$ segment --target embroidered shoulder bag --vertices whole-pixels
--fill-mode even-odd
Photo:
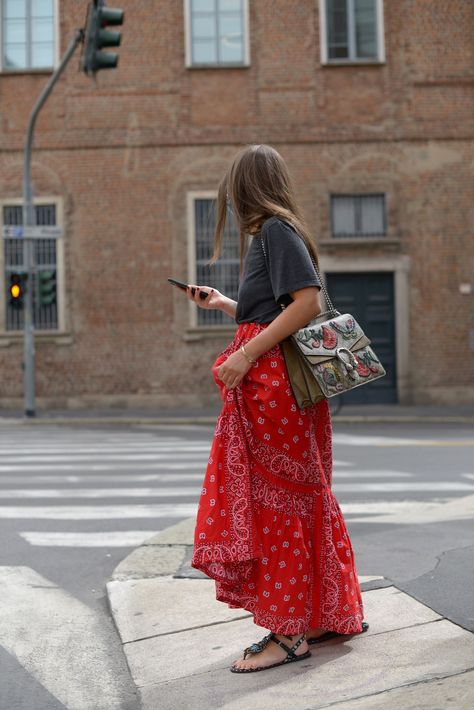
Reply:
[[[331,397],[373,381],[385,375],[386,371],[370,346],[371,342],[353,316],[347,313],[341,314],[333,305],[315,262],[310,254],[316,274],[317,273],[328,309],[320,314],[308,324],[290,335],[280,343],[284,356],[293,393],[300,408],[308,407],[325,398]],[[266,264],[267,257],[263,240],[260,235],[261,244]],[[283,310],[285,305],[279,304]]]

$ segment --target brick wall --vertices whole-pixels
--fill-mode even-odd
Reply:
[[[409,388],[402,397],[413,402],[469,402],[474,398],[474,354],[469,348],[469,331],[474,329],[474,297],[459,294],[459,282],[474,282],[474,190],[473,186],[474,66],[472,51],[474,4],[469,0],[405,0],[384,3],[386,63],[379,65],[321,66],[319,15],[316,1],[252,0],[250,4],[250,67],[239,69],[186,69],[184,63],[184,20],[181,0],[122,1],[126,13],[118,70],[98,73],[96,84],[78,71],[75,57],[57,85],[38,122],[32,168],[35,194],[62,197],[65,223],[66,335],[37,336],[37,394],[40,403],[54,406],[100,404],[165,406],[218,401],[209,366],[231,338],[231,332],[195,340],[189,338],[188,303],[181,293],[167,285],[167,277],[188,278],[186,193],[190,190],[213,190],[240,145],[257,142],[269,143],[282,153],[294,176],[302,206],[319,242],[323,269],[325,254],[364,261],[389,255],[410,257]],[[0,200],[21,196],[22,147],[29,111],[48,78],[48,73],[0,74]],[[329,192],[382,190],[387,194],[390,242],[373,244],[331,244],[329,232]],[[22,398],[21,338],[0,332],[0,406],[17,405]],[[66,0],[61,4],[61,43],[63,52],[76,27],[83,25],[84,4]]]

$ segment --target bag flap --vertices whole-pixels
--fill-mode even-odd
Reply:
[[[320,324],[311,324],[297,331],[292,337],[300,352],[312,363],[316,364],[335,357],[338,348],[343,347],[353,351],[369,345],[370,341],[365,335],[362,329],[353,316],[349,314],[342,314]]]

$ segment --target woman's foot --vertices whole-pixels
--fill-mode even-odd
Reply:
[[[369,628],[368,622],[362,621],[362,628],[360,632],[355,632],[346,634],[333,631],[326,631],[320,628],[311,629],[306,633],[306,637],[309,645],[313,645],[337,637],[345,637],[351,638],[352,636],[360,634],[366,632]]]
[[[245,659],[241,658],[237,659],[232,665],[236,668],[246,669],[255,668],[263,668],[271,665],[283,661],[288,654],[284,649],[280,647],[276,642],[269,641],[263,650],[257,653],[250,652]],[[286,636],[281,634],[275,634],[276,638],[288,646],[291,647],[299,641],[303,635]],[[310,650],[305,639],[295,651],[295,655],[299,656],[307,653]]]
[[[327,631],[324,629],[320,628],[316,628],[314,629],[309,629],[306,633],[306,639],[308,640],[322,636]]]

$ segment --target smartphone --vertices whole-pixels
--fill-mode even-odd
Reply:
[[[184,290],[186,290],[188,285],[186,283],[170,278],[168,278],[168,280],[171,284],[176,286]]]
[[[168,282],[182,289],[182,290],[186,290],[188,286],[189,285],[176,279],[168,278]],[[205,300],[209,294],[205,292],[201,291],[199,295],[201,300]],[[194,286],[191,290],[193,297],[195,294],[195,289]]]

